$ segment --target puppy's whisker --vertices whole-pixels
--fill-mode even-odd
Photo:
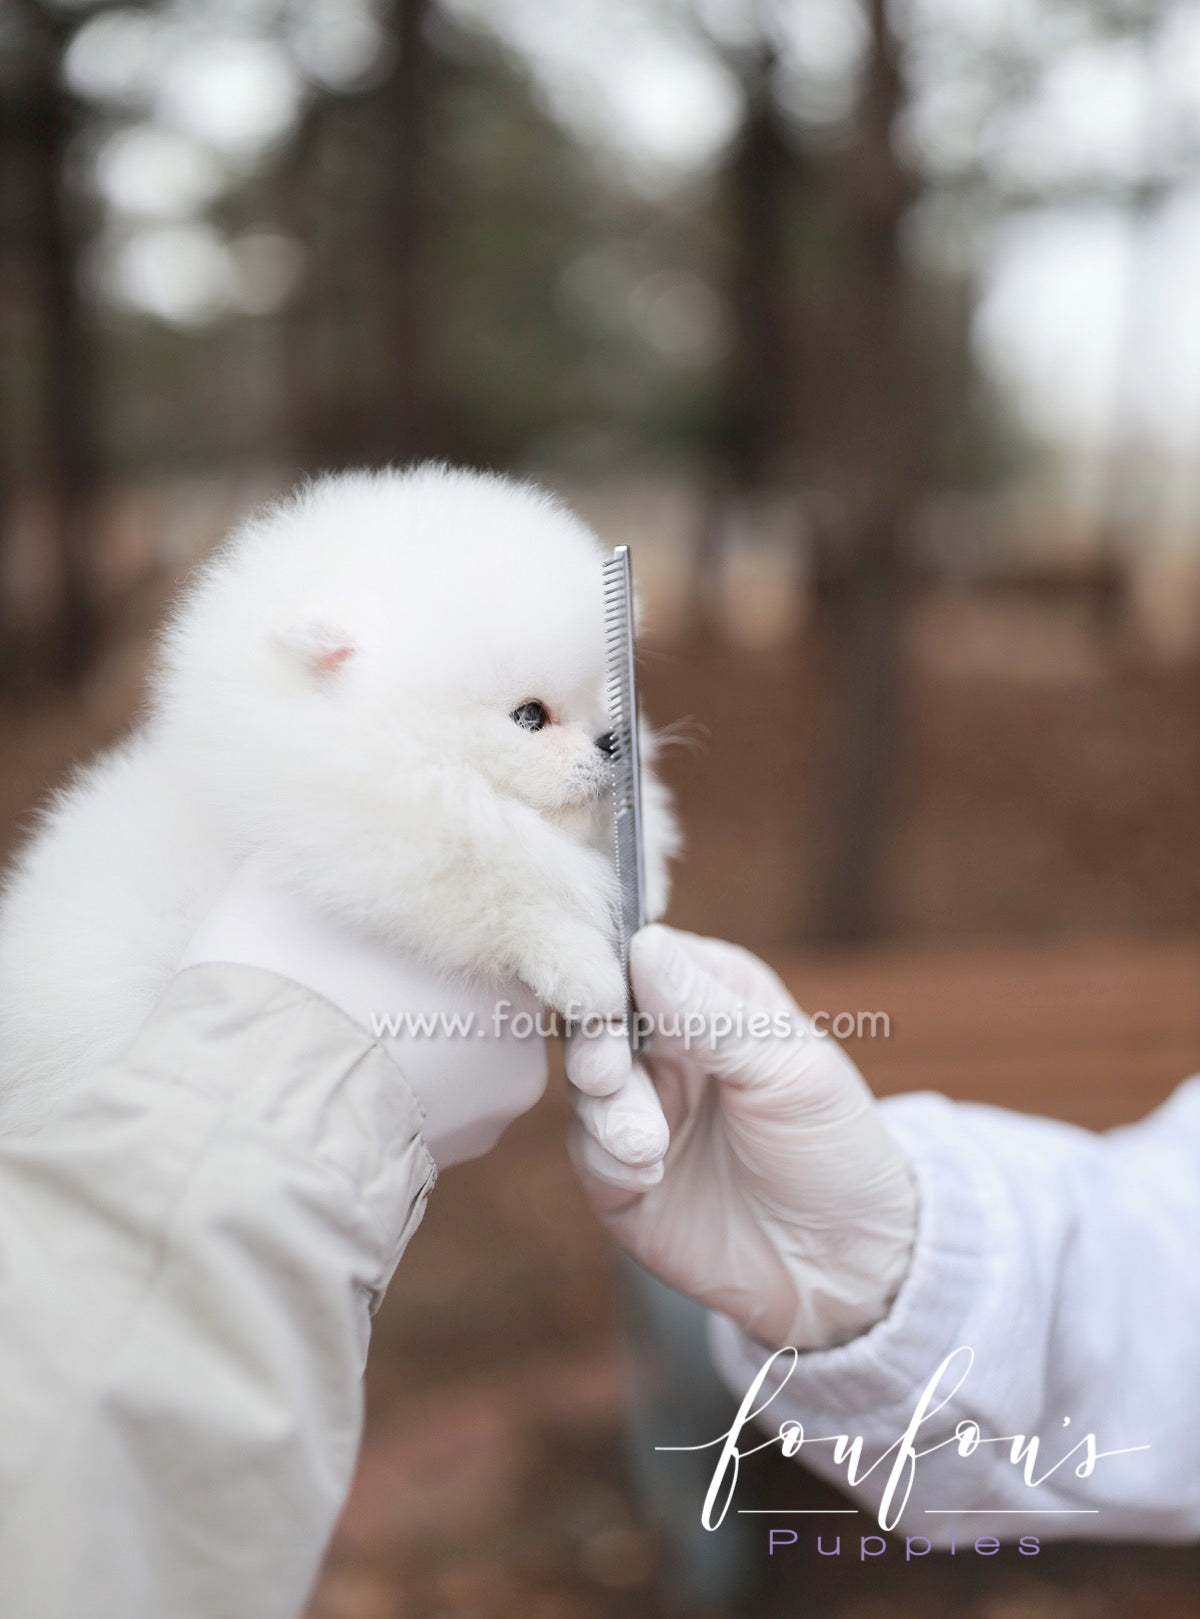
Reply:
[[[691,716],[685,716],[656,729],[653,735],[658,748],[680,748],[699,754],[705,752],[711,739],[711,730]]]

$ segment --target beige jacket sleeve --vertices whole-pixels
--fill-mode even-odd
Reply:
[[[392,1060],[337,1008],[286,980],[253,968],[204,965],[178,976],[121,1061],[100,1073],[86,1095],[36,1138],[0,1140],[0,1615],[36,1619],[291,1619],[302,1610],[351,1479],[362,1423],[361,1379],[372,1312],[422,1214],[436,1171],[421,1138],[419,1109]]]

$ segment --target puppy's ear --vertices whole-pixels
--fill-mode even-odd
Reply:
[[[276,643],[287,656],[314,681],[322,684],[331,680],[348,660],[355,655],[356,646],[348,633],[328,624],[309,621],[294,624],[276,634]]]

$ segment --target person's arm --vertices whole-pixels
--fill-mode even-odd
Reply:
[[[101,1070],[33,1136],[0,1139],[0,1613],[51,1619],[293,1619],[305,1600],[350,1482],[361,1429],[361,1378],[373,1309],[421,1217],[438,1169],[481,1154],[543,1093],[547,1065],[541,1036],[517,1032],[533,998],[518,984],[499,989],[449,980],[314,908],[264,856],[245,862],[186,948],[178,975],[121,1060]]]
[[[904,1435],[927,1385],[952,1351],[964,1350],[939,1386],[942,1396],[975,1357],[957,1395],[913,1436],[919,1451],[974,1421],[985,1441],[968,1457],[949,1447],[918,1461],[901,1531],[945,1545],[953,1535],[1190,1538],[1200,1532],[1200,1378],[1200,1080],[1140,1124],[1101,1137],[1058,1123],[918,1095],[878,1105],[836,1042],[816,1038],[774,974],[738,948],[654,926],[634,939],[633,968],[637,1004],[656,1024],[646,1060],[609,1099],[577,1096],[572,1150],[591,1202],[619,1242],[661,1279],[716,1311],[713,1345],[729,1386],[741,1399],[772,1352],[787,1344],[800,1352],[786,1387],[761,1417],[768,1435],[790,1420],[804,1425],[800,1460],[844,1487],[848,1469],[833,1459],[832,1436],[863,1436],[863,1468]],[[672,1133],[665,1164],[645,1174],[617,1161],[610,1144],[624,1099],[654,1084]],[[1008,1460],[1013,1435],[1041,1436],[1032,1489]],[[1098,1460],[1090,1478],[1074,1476],[1084,1451],[1053,1472],[1052,1465],[1092,1432],[1098,1449],[1129,1452]],[[891,1466],[887,1459],[850,1492],[874,1513]],[[567,1055],[573,1077],[596,1061],[579,1043]],[[744,1449],[763,1441],[764,1432],[749,1428]]]
[[[420,1219],[436,1172],[420,1132],[420,1109],[392,1060],[350,1017],[299,986],[256,968],[201,965],[176,978],[121,1062],[99,1073],[84,1095],[36,1137],[0,1140],[0,1614],[77,1619],[295,1619],[313,1582],[352,1475],[362,1422],[361,1377],[372,1310]]]
[[[916,1438],[917,1449],[962,1421],[977,1423],[984,1435],[1041,1436],[1034,1476],[1049,1475],[1031,1490],[1004,1445],[986,1444],[968,1458],[949,1447],[917,1462],[905,1527],[940,1544],[977,1536],[1189,1540],[1200,1534],[1200,1262],[1200,1079],[1194,1079],[1140,1123],[1099,1136],[1064,1124],[920,1094],[882,1103],[880,1112],[917,1175],[921,1214],[909,1272],[888,1315],[872,1331],[841,1347],[802,1355],[771,1418],[799,1420],[810,1435],[862,1434],[871,1459],[903,1433],[934,1370],[961,1345],[974,1356],[959,1391]],[[732,1389],[744,1390],[767,1354],[725,1318],[711,1333],[716,1359]],[[845,1468],[834,1466],[828,1444],[803,1452],[810,1468],[845,1487]],[[889,1470],[887,1462],[853,1496],[874,1511]],[[1097,1461],[1089,1477],[1075,1474],[1090,1433],[1098,1450],[1129,1450]],[[962,1354],[940,1387],[947,1393],[967,1364]]]

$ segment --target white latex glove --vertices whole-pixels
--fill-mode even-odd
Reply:
[[[822,1349],[848,1341],[882,1320],[904,1277],[916,1229],[916,1194],[906,1161],[878,1117],[873,1097],[854,1065],[831,1038],[816,1035],[774,973],[747,951],[655,925],[638,933],[632,947],[633,984],[638,1007],[656,1023],[649,1050],[611,1097],[578,1096],[570,1149],[590,1201],[613,1235],[640,1263],[674,1288],[729,1317],[768,1348]],[[664,1164],[648,1173],[622,1163],[623,1115],[645,1116],[646,1098],[656,1092],[672,1136]],[[580,1045],[568,1050],[568,1075],[597,1060]],[[751,1033],[754,1013],[774,1027],[766,1035]],[[615,1062],[614,1046],[604,1049],[607,1063]]]
[[[226,892],[189,942],[179,968],[206,962],[228,962],[270,969],[319,993],[378,1038],[395,1061],[424,1111],[424,1139],[439,1169],[487,1153],[510,1122],[535,1104],[545,1089],[547,1070],[544,1039],[536,1032],[537,999],[523,985],[514,984],[499,992],[445,977],[415,959],[402,956],[311,906],[276,875],[268,855],[255,855],[240,867]],[[376,1017],[408,1013],[472,1021],[467,1035],[439,1026],[430,1034],[411,1029],[380,1037]],[[535,1019],[529,1035],[513,1034],[512,1021],[520,1013]]]

